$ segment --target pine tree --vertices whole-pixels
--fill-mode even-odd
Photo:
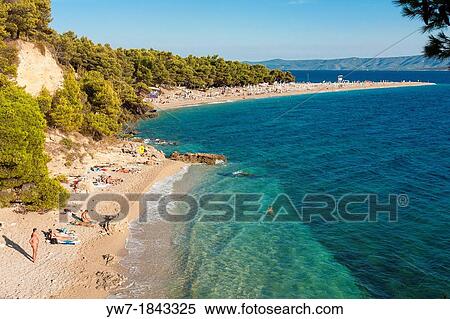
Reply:
[[[57,91],[53,100],[52,106],[48,114],[49,125],[63,130],[67,132],[78,131],[82,125],[84,118],[83,110],[84,108],[82,101],[83,94],[73,72],[69,72],[65,75],[65,79],[63,87]]]
[[[449,0],[396,0],[395,3],[403,8],[403,15],[410,18],[418,18],[422,19],[425,25],[423,29],[424,32],[439,32],[436,34],[431,34],[429,37],[429,41],[424,50],[425,56],[443,59],[450,58],[450,37],[445,34],[445,32],[450,26],[450,4]]]
[[[87,97],[87,102],[88,112],[84,126],[85,131],[93,135],[94,138],[99,139],[104,136],[110,136],[119,132],[121,127],[120,120],[122,114],[121,101],[112,84],[104,78],[102,74],[96,71],[90,71],[85,74],[81,80],[82,88]]]
[[[7,5],[4,1],[0,2],[0,40],[4,39],[7,35],[8,34],[6,30],[7,13],[8,13],[7,9]]]
[[[46,163],[48,159],[44,154],[44,132],[45,122],[37,103],[32,97],[19,88],[10,84],[0,88],[0,135],[2,138],[0,140],[0,189],[16,187],[26,183],[41,179],[46,175],[47,171]]]
[[[43,35],[52,33],[49,27],[49,23],[51,22],[51,4],[50,0],[3,0],[3,7],[6,7],[7,15],[4,25],[5,29],[11,38],[17,39],[23,37],[27,39],[34,36],[42,37]]]
[[[47,117],[52,107],[53,98],[49,91],[44,87],[41,91],[38,97],[37,96],[37,101],[42,114]]]
[[[35,33],[36,27],[38,20],[36,13],[36,8],[34,0],[17,0],[15,1],[11,1],[8,5],[8,15],[6,23],[6,28],[11,38],[18,39],[22,36],[27,38]]]
[[[16,74],[17,68],[16,64],[17,56],[17,51],[14,47],[10,46],[9,46],[2,41],[0,39],[0,74],[2,74],[7,77],[15,76]]]

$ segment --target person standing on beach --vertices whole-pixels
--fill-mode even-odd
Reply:
[[[34,228],[32,233],[31,238],[29,242],[32,248],[33,253],[32,254],[32,259],[33,263],[35,263],[37,258],[37,253],[38,249],[39,241],[37,230],[38,229]]]

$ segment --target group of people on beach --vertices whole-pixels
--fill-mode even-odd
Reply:
[[[283,83],[267,84],[263,84],[243,86],[244,87],[230,87],[210,88],[206,90],[192,90],[184,88],[179,88],[178,91],[173,91],[168,94],[167,93],[159,95],[155,98],[151,99],[153,103],[160,104],[166,104],[178,101],[197,101],[207,99],[211,99],[223,97],[250,96],[268,94],[279,94],[288,92],[294,89],[298,85],[295,83]]]
[[[182,87],[170,90],[166,90],[157,96],[147,99],[157,106],[170,105],[183,105],[186,101],[196,103],[208,103],[216,101],[224,101],[227,99],[233,100],[237,98],[245,99],[260,96],[273,96],[289,94],[294,94],[323,92],[347,89],[353,89],[389,86],[393,82],[385,81],[376,82],[368,81],[356,81],[352,82],[348,81],[333,82],[329,81],[324,81],[320,83],[305,82],[299,83],[294,82],[290,83],[276,83],[272,84],[264,83],[239,87],[229,87],[211,88],[203,90],[193,90]]]
[[[38,229],[34,228],[32,231],[31,237],[29,241],[32,250],[32,254],[31,258],[33,263],[36,263],[37,259],[38,250],[40,241],[39,238]],[[72,238],[71,236],[59,234],[53,230],[49,229],[46,236],[50,243],[54,243],[53,241],[54,239],[57,244],[58,240],[64,241]],[[89,215],[89,211],[87,210],[81,211],[80,224],[92,224],[92,221]],[[70,212],[69,210],[65,210],[66,214]]]

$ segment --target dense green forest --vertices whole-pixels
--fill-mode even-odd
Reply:
[[[183,86],[192,89],[229,86],[243,86],[261,83],[290,82],[295,80],[290,73],[269,69],[260,65],[250,65],[234,61],[227,61],[217,56],[199,57],[189,56],[184,58],[174,54],[150,49],[115,49],[108,45],[97,44],[85,37],[79,37],[71,31],[60,35],[50,27],[51,18],[51,0],[0,0],[0,188],[1,193],[0,204],[7,205],[15,200],[24,203],[33,209],[48,209],[56,207],[61,199],[65,199],[68,195],[57,181],[49,178],[46,164],[48,160],[44,150],[45,132],[46,126],[68,132],[79,132],[97,139],[118,134],[128,122],[147,116],[154,116],[154,109],[143,98],[154,86],[163,87]],[[11,81],[16,74],[17,52],[13,44],[16,39],[27,40],[49,48],[64,68],[65,78],[63,86],[53,96],[44,88],[38,97],[33,98]]]

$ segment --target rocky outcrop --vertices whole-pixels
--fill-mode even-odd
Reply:
[[[227,158],[223,155],[216,154],[196,153],[185,153],[183,154],[178,152],[174,152],[170,157],[170,159],[187,163],[202,164],[212,165],[216,165],[223,164],[227,162]]]

